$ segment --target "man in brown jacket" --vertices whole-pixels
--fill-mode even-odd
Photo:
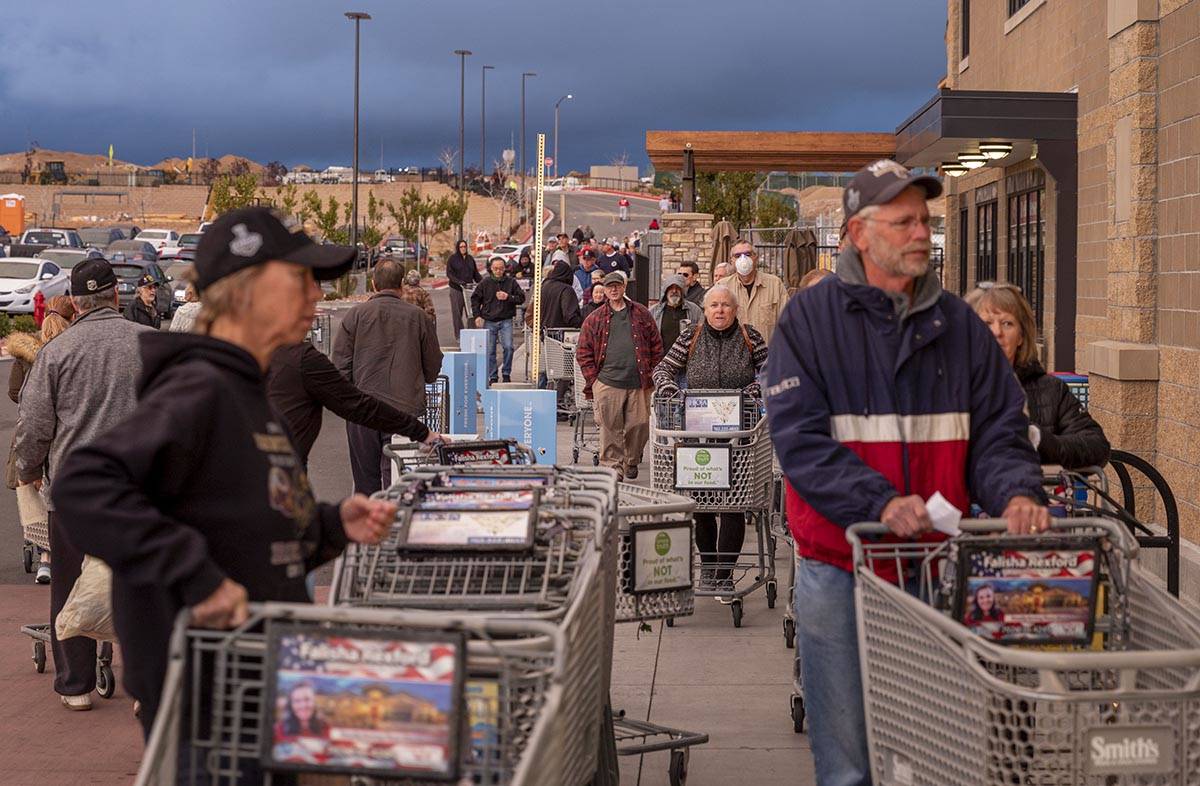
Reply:
[[[729,251],[735,269],[733,274],[716,282],[723,284],[733,292],[737,303],[739,319],[745,324],[756,328],[769,344],[778,320],[788,301],[788,292],[783,282],[778,276],[758,268],[758,255],[752,244],[740,239]]]
[[[401,264],[393,260],[383,260],[374,267],[373,280],[377,291],[368,301],[351,309],[343,320],[335,338],[333,362],[342,375],[363,391],[414,417],[423,417],[425,406],[425,384],[434,382],[441,370],[442,356],[434,325],[420,308],[404,301],[402,291],[405,272]],[[347,431],[352,473],[356,492],[368,495],[383,488],[391,468],[382,450],[392,435],[347,422]]]
[[[420,273],[415,269],[411,269],[405,276],[402,299],[422,309],[433,322],[436,333],[437,314],[429,292],[422,288]]]

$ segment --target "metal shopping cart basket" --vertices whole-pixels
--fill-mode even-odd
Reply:
[[[572,463],[578,464],[581,454],[591,453],[593,466],[599,466],[599,433],[594,414],[593,402],[586,398],[584,391],[587,384],[577,360],[572,365],[575,410],[571,415],[573,434]]]
[[[449,378],[444,375],[439,375],[433,383],[429,383],[425,385],[426,398],[424,414],[421,419],[425,426],[436,433],[445,434],[449,429],[449,397],[448,390]]]
[[[465,706],[460,705],[459,775],[467,782],[486,784],[558,786],[563,752],[560,729],[563,707],[565,649],[562,632],[546,622],[443,612],[438,614],[289,604],[252,604],[249,622],[232,631],[187,629],[186,613],[180,616],[171,640],[170,660],[160,708],[137,776],[136,785],[272,783],[271,772],[261,769],[260,761],[270,742],[263,737],[275,710],[265,702],[271,674],[267,657],[270,626],[284,626],[311,637],[328,630],[351,636],[360,631],[367,635],[429,637],[448,634],[465,636]],[[404,783],[430,783],[422,778]]]
[[[412,441],[394,442],[384,447],[383,453],[393,461],[396,476],[427,467],[450,466],[522,466],[536,464],[536,456],[530,448],[513,440],[481,440],[471,438],[464,440],[452,441],[445,445],[432,448]]]
[[[543,347],[544,362],[543,367],[548,380],[574,380],[575,350],[579,333],[579,329],[547,328],[545,332]]]
[[[333,338],[331,314],[327,312],[318,312],[314,318],[306,339],[312,343],[318,350],[327,355],[331,354]]]
[[[619,560],[616,593],[616,622],[641,622],[662,618],[670,626],[676,617],[691,615],[694,610],[692,514],[695,504],[691,499],[674,493],[651,489],[623,482],[619,486],[618,525]],[[671,751],[667,774],[673,786],[686,783],[690,746],[708,742],[708,734],[677,729],[626,717],[622,710],[613,715],[614,748],[619,756],[641,755],[661,751]]]
[[[778,593],[773,563],[769,558],[772,537],[769,526],[772,449],[761,401],[743,397],[740,390],[691,390],[672,396],[654,396],[652,410],[651,433],[654,489],[684,493],[696,502],[696,512],[742,513],[755,534],[754,551],[728,555],[711,555],[720,561],[702,561],[696,592],[698,596],[717,597],[730,605],[734,626],[741,627],[744,597],[765,586],[768,608],[774,608]],[[707,429],[693,430],[685,428],[685,404],[689,400],[714,402],[702,415]],[[704,581],[703,567],[730,572],[726,585]],[[700,411],[692,419],[701,421]]]
[[[426,488],[446,496],[455,487],[474,493],[499,490],[487,480],[525,479],[517,481],[537,490],[536,537],[531,551],[510,553],[463,551],[424,553],[399,550],[397,527],[380,546],[352,546],[336,565],[330,603],[408,609],[450,609],[541,620],[559,626],[565,637],[565,669],[569,678],[564,688],[564,710],[558,728],[564,739],[561,784],[586,784],[596,773],[604,708],[611,668],[611,635],[601,623],[611,602],[613,570],[602,559],[612,551],[610,532],[615,475],[590,469],[589,475],[522,467],[430,468],[404,477],[383,495],[409,507],[419,502]]]
[[[1138,546],[1122,524],[1105,519],[1057,518],[1043,543],[1058,543],[1065,537],[1085,538],[1097,544],[1095,597],[1099,598],[1093,634],[1078,645],[1003,646],[982,637],[929,603],[944,607],[948,579],[972,540],[999,540],[1003,521],[964,522],[966,537],[940,543],[895,543],[875,539],[887,532],[881,524],[856,524],[846,533],[854,552],[856,608],[872,772],[877,783],[992,785],[1011,784],[1200,784],[1200,619],[1160,588],[1136,562]],[[878,574],[898,571],[921,577],[920,596],[913,596]],[[1031,586],[1015,599],[1022,604],[1032,603],[1026,593],[1043,601],[1034,610],[1063,606],[1064,591],[1052,596]]]

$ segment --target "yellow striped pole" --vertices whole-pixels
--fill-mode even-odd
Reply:
[[[534,263],[533,268],[531,308],[533,308],[531,362],[531,380],[536,386],[540,373],[541,349],[542,345],[541,328],[541,298],[543,242],[543,223],[545,171],[545,146],[546,138],[544,133],[538,133],[537,138],[537,159],[538,164],[536,186],[536,195],[534,217],[534,244],[531,258]]]

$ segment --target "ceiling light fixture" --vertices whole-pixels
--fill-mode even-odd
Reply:
[[[979,144],[979,152],[989,160],[997,160],[1002,159],[1011,154],[1013,147],[1011,143],[1001,142],[989,142]]]
[[[967,172],[968,168],[960,163],[954,162],[943,162],[940,166],[941,171],[944,176],[951,177],[958,177]]]
[[[978,151],[959,153],[957,157],[959,163],[967,169],[971,170],[985,166],[988,160],[988,158]]]

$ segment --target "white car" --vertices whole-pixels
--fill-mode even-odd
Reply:
[[[72,248],[85,248],[84,243],[76,230],[63,228],[46,227],[27,229],[21,236],[20,243],[31,245],[41,245]]]
[[[510,268],[516,265],[523,251],[531,250],[533,244],[527,243],[522,244],[507,244],[498,246],[494,248],[488,258],[488,266],[494,259],[502,259]],[[489,270],[483,269],[480,272],[486,275]]]
[[[51,260],[29,257],[0,258],[0,312],[32,314],[34,307],[34,299],[37,292],[41,291],[47,301],[54,296],[69,294],[69,272]]]
[[[180,237],[179,233],[173,230],[161,229],[146,229],[139,232],[136,239],[140,241],[149,243],[153,245],[160,256],[164,256],[164,249],[168,247],[175,247],[175,253],[178,253],[178,242]]]

